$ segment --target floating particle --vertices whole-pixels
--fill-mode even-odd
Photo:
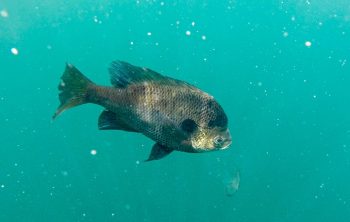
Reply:
[[[2,183],[1,188],[4,188],[6,186],[3,184]]]
[[[50,50],[52,49],[52,46],[51,45],[47,45],[47,49]]]
[[[19,52],[17,48],[11,48],[11,53],[14,55],[18,55]]]
[[[311,47],[312,43],[310,41],[306,41],[305,44],[306,47]]]
[[[164,2],[160,2],[160,5],[163,6],[164,6],[165,3]]]
[[[176,23],[176,25],[179,25],[180,23],[181,22],[177,20]]]
[[[93,18],[94,22],[98,23],[97,22],[99,21],[97,17],[98,16],[94,16]]]
[[[7,18],[9,16],[8,12],[4,9],[0,11],[0,16],[4,18]]]
[[[131,40],[130,45],[134,45],[134,42],[132,41]]]
[[[188,29],[186,32],[187,37],[188,36],[192,35],[191,34],[191,33]]]
[[[151,32],[147,32],[147,36],[151,36],[153,34]]]
[[[285,31],[283,33],[283,37],[288,37],[289,33]]]
[[[90,151],[91,156],[92,155],[96,155],[97,154],[97,150],[94,149]]]
[[[139,159],[138,161],[137,159],[136,164],[139,165],[140,163]]]
[[[206,36],[204,35],[203,34],[201,38],[203,39],[201,40],[206,40]]]
[[[195,22],[194,21],[190,24],[193,26],[195,26]]]
[[[224,180],[225,190],[226,196],[231,197],[238,191],[240,183],[240,173],[238,169],[234,169],[225,176],[226,177]]]

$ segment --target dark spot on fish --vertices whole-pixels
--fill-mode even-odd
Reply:
[[[181,129],[188,133],[193,133],[197,128],[198,127],[195,121],[191,119],[185,119],[181,124]]]
[[[208,127],[212,128],[215,127],[223,127],[227,126],[228,121],[226,115],[223,113],[218,113],[218,115],[216,115],[214,119],[210,120],[208,124]]]

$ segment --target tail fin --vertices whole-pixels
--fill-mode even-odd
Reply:
[[[75,106],[83,104],[88,102],[87,99],[88,88],[93,85],[93,82],[86,77],[76,68],[72,64],[67,64],[64,72],[61,78],[61,81],[58,87],[59,90],[61,91],[59,95],[60,105],[53,116],[53,120],[60,114],[67,109],[71,108]]]

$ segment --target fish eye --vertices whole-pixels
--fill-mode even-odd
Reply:
[[[224,142],[224,138],[221,136],[217,136],[214,138],[214,142],[215,146],[221,146]]]

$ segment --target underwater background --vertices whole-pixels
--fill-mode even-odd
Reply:
[[[0,0],[0,221],[220,221],[224,222],[277,221],[349,221],[350,215],[350,44],[350,5],[348,0],[268,0],[178,1],[78,0],[65,1],[33,0]],[[72,63],[97,84],[110,85],[107,69],[111,61],[118,59],[147,67],[164,74],[193,84],[214,96],[226,111],[233,140],[231,147],[225,151],[194,154],[175,152],[162,160],[145,163],[154,142],[142,135],[120,131],[98,131],[97,120],[103,108],[95,105],[83,105],[68,111],[54,121],[50,118],[59,104],[57,86],[66,62]]]

